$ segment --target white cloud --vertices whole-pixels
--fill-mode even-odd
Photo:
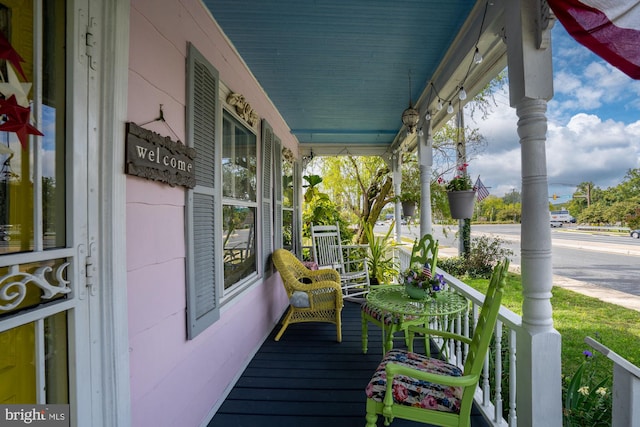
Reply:
[[[574,184],[590,181],[602,188],[614,186],[621,182],[628,169],[640,167],[640,121],[628,125],[611,119],[603,120],[595,114],[577,113],[564,123],[549,116],[546,146],[547,176],[549,183]],[[514,108],[501,104],[487,119],[478,123],[470,123],[471,126],[477,126],[489,142],[486,150],[470,162],[469,172],[474,180],[477,175],[481,176],[484,184],[490,188],[491,194],[501,196],[513,189],[521,190],[521,159],[520,142],[517,133],[517,116]]]

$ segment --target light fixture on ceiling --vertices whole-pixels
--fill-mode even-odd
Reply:
[[[438,99],[438,102],[436,108],[438,111],[442,110],[443,106],[441,99]]]
[[[478,47],[476,47],[474,55],[473,60],[475,64],[479,64],[483,61],[483,57],[479,51]]]
[[[411,78],[409,72],[409,95],[410,93],[409,102],[409,107],[403,111],[402,116],[402,122],[407,129],[407,133],[412,134],[414,133],[419,120],[419,112],[413,108],[411,97]]]
[[[452,114],[454,111],[454,109],[450,100],[448,107],[447,108],[447,112],[448,114]]]
[[[467,97],[466,90],[465,92],[464,87],[461,87],[459,92],[458,95],[459,99],[461,100],[465,100]]]
[[[432,116],[430,112],[427,112],[425,115],[425,120],[427,120],[427,121],[431,120]]]

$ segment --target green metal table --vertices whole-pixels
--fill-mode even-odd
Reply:
[[[445,318],[449,316],[458,314],[468,309],[468,300],[462,295],[450,290],[440,291],[437,297],[420,300],[409,297],[405,290],[403,285],[382,285],[368,292],[367,303],[371,308],[390,315],[394,320],[390,322],[379,322],[383,332],[384,352],[389,351],[393,345],[393,333],[400,330],[404,330],[407,339],[406,328],[410,325],[420,325],[428,323],[432,318]],[[363,313],[363,352],[367,352],[366,320]],[[412,343],[408,339],[407,343],[411,351]]]

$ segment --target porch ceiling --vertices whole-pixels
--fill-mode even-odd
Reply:
[[[304,153],[313,149],[314,154],[378,154],[390,151],[400,143],[407,143],[401,117],[409,102],[409,74],[413,104],[421,113],[421,126],[427,109],[435,111],[437,100],[435,89],[443,101],[456,100],[458,89],[462,84],[468,94],[467,101],[504,68],[506,47],[502,41],[503,0],[482,1],[460,0],[323,0],[203,0],[216,20],[234,45],[301,144]],[[445,108],[437,113],[432,122],[436,129],[448,118]],[[476,66],[472,60],[476,44],[485,59]]]

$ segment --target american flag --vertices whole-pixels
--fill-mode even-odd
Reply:
[[[637,46],[640,39],[640,2],[633,0],[548,0],[549,5],[558,19],[572,36],[580,43],[634,79],[640,79],[640,51]]]
[[[488,190],[484,185],[480,179],[479,175],[474,186],[476,190],[477,194],[477,201],[479,202],[481,201],[490,195],[489,191]]]
[[[428,263],[424,265],[423,269],[423,273],[426,277],[430,279],[431,277],[431,273],[429,264]]]

